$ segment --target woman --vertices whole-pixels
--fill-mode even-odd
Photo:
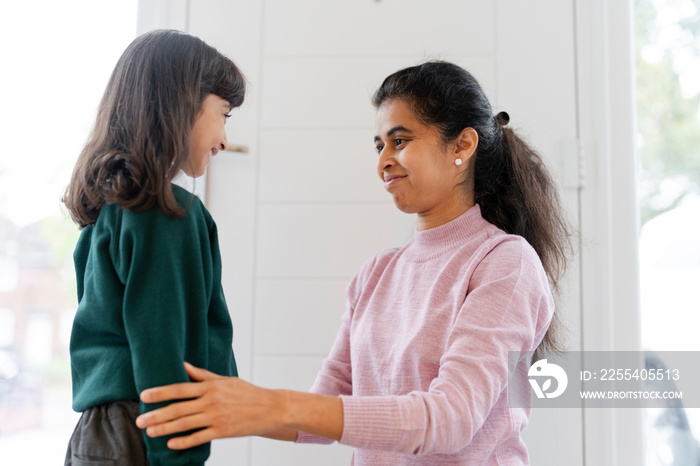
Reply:
[[[530,411],[507,406],[508,351],[527,352],[557,348],[556,321],[550,283],[555,287],[565,265],[570,233],[552,180],[539,156],[507,127],[508,115],[502,112],[495,116],[477,81],[467,71],[447,62],[430,62],[389,75],[374,96],[379,175],[400,211],[417,214],[417,232],[409,245],[379,253],[362,267],[347,288],[348,308],[333,347],[309,393],[262,389],[238,379],[222,378],[188,365],[189,375],[202,382],[146,390],[141,396],[144,402],[194,398],[139,417],[138,423],[152,437],[203,427],[193,435],[168,441],[171,448],[183,448],[220,437],[258,435],[300,442],[328,443],[333,440],[356,447],[353,463],[371,465],[528,464],[528,454],[520,435]]]

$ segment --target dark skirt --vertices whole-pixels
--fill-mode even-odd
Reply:
[[[120,400],[90,408],[82,413],[69,443],[64,466],[148,466],[148,461],[145,443],[141,431],[135,424],[135,420],[139,413],[139,402],[130,400]]]

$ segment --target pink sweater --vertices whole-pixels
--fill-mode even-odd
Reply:
[[[344,430],[340,442],[355,447],[353,465],[525,465],[529,463],[527,449],[519,435],[528,422],[529,410],[509,408],[507,399],[508,351],[533,351],[541,340],[551,320],[554,306],[547,278],[537,254],[523,238],[507,234],[482,218],[480,208],[476,205],[451,222],[429,230],[415,232],[415,238],[405,247],[381,252],[365,264],[353,279],[347,289],[348,306],[334,345],[311,390],[316,393],[341,396],[344,409]],[[298,443],[331,443],[327,439],[300,432]]]

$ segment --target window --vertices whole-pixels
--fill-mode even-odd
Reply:
[[[650,364],[658,351],[700,351],[697,334],[700,323],[700,316],[696,289],[700,279],[700,166],[700,25],[700,3],[696,0],[636,0],[636,70],[639,171],[639,201],[641,211],[640,260],[642,340]],[[647,466],[700,464],[700,409],[690,409],[679,404],[646,409]]]
[[[68,348],[72,319],[77,306],[72,254],[79,231],[61,207],[60,198],[69,180],[75,161],[91,127],[99,100],[116,61],[136,33],[136,0],[113,0],[96,2],[89,0],[38,0],[29,2],[10,2],[2,6],[0,38],[4,63],[0,99],[3,103],[0,126],[4,132],[2,156],[0,160],[0,448],[4,463],[16,465],[60,464],[78,415],[71,410],[71,387]]]

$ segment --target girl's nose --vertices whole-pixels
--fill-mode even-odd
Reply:
[[[224,133],[223,139],[220,141],[219,146],[219,150],[221,151],[225,151],[228,147],[228,143],[226,135]]]

